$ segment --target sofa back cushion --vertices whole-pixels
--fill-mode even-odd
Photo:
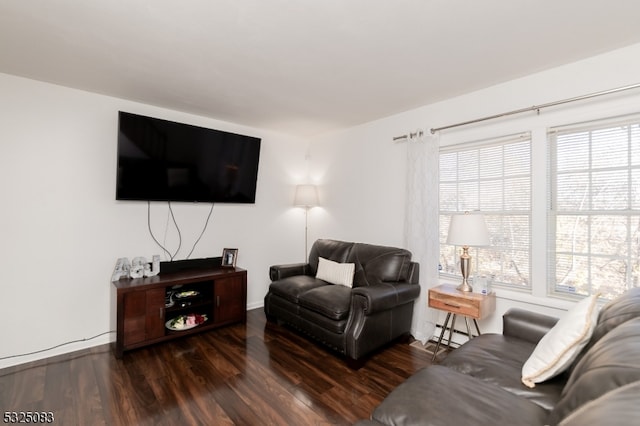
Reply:
[[[571,368],[572,370],[584,355],[602,338],[618,326],[631,319],[640,317],[640,286],[627,291],[622,295],[610,301],[602,307],[598,315],[596,326],[588,343],[575,360]]]
[[[355,243],[352,250],[347,258],[347,262],[355,264],[355,271],[353,287],[369,286],[382,282],[403,282],[408,280],[412,253],[406,249],[384,246],[373,245],[361,243]]]
[[[590,401],[600,397],[608,392],[626,384],[640,380],[640,317],[625,322],[606,334],[590,348],[576,365],[568,379],[560,398],[550,415],[549,423],[555,425],[569,414]]]
[[[591,347],[606,334],[621,324],[631,319],[640,317],[640,286],[627,291],[626,293],[604,305],[600,311],[596,327],[593,334],[590,344]]]
[[[313,245],[309,253],[309,258],[308,262],[310,267],[309,274],[316,277],[320,257],[339,263],[345,263],[355,243],[326,239],[317,239]]]
[[[640,395],[640,380],[626,385],[616,389],[584,405],[572,413],[561,422],[559,426],[609,425],[629,425],[636,424],[640,418],[640,404],[638,404],[638,395]]]

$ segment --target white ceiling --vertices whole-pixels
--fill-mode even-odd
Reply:
[[[177,0],[1,0],[0,5],[0,72],[31,78],[251,126],[299,135],[308,135],[356,125],[625,46],[640,42],[640,0]]]

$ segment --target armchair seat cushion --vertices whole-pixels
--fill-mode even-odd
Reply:
[[[309,324],[313,324],[321,329],[326,330],[337,336],[343,337],[346,327],[348,318],[346,318],[339,320],[330,319],[325,315],[300,307],[298,311],[298,315]],[[328,340],[324,334],[322,334],[322,340]]]
[[[288,277],[272,283],[269,288],[270,292],[285,299],[297,304],[299,300],[300,295],[308,291],[318,287],[326,286],[327,283],[314,277],[305,275],[298,275],[296,276]]]
[[[346,286],[329,284],[323,286],[314,288],[305,292],[299,296],[299,305],[312,311],[322,315],[332,320],[337,321],[348,318],[350,306],[352,289]]]

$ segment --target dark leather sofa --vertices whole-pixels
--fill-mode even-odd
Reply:
[[[522,367],[540,339],[555,323],[557,319],[523,310],[514,309],[503,315],[503,334],[486,334],[473,339],[448,355],[441,364],[428,367],[417,372],[390,393],[374,411],[370,420],[358,422],[357,426],[390,425],[550,425],[573,426],[596,425],[628,425],[640,423],[640,288],[635,288],[602,307],[595,330],[587,345],[568,369],[559,376],[529,388],[520,383]]]
[[[411,260],[411,253],[405,249],[367,244],[321,239],[313,243],[307,263],[270,266],[269,274],[272,281],[264,301],[264,309],[268,319],[288,324],[345,356],[350,366],[354,368],[360,367],[368,354],[403,335],[408,335],[412,319],[414,301],[420,293],[419,279],[419,265]],[[343,264],[352,262],[355,266],[352,288],[342,285],[331,284],[316,277],[320,257]]]

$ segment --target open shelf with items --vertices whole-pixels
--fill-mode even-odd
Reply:
[[[125,351],[234,323],[246,321],[246,298],[247,272],[240,268],[207,268],[182,271],[144,278],[130,279],[122,279],[113,283],[117,292],[117,323],[116,356],[121,358]]]

